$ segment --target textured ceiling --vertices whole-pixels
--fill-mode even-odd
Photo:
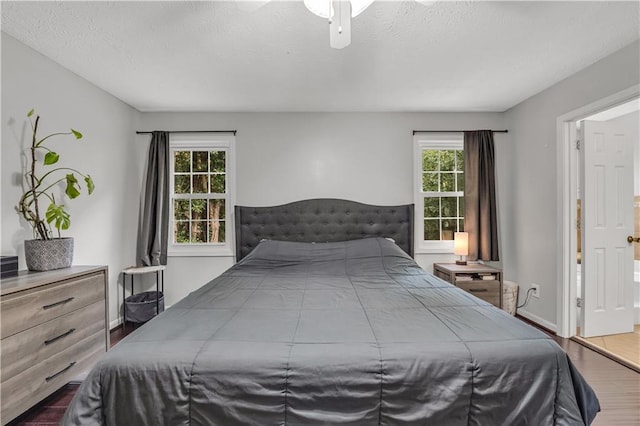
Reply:
[[[2,30],[141,111],[502,111],[640,38],[640,2],[602,2],[440,1],[429,7],[413,1],[377,1],[352,22],[352,44],[343,50],[330,49],[327,21],[310,13],[301,2],[271,1],[256,9],[235,1],[198,2],[18,2],[2,1]]]

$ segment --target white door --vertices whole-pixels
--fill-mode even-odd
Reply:
[[[633,234],[633,145],[630,136],[615,128],[615,123],[588,121],[583,121],[581,127],[581,151],[582,161],[580,189],[582,202],[582,279],[583,309],[581,335],[585,337],[632,332],[634,323],[633,306],[634,302],[633,283],[633,245],[627,241],[627,237]]]

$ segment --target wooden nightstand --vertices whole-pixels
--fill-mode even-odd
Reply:
[[[502,270],[500,269],[477,263],[469,263],[466,265],[460,265],[453,263],[433,263],[434,275],[463,289],[479,298],[500,308],[503,306],[503,285]]]

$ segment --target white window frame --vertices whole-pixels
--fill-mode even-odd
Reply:
[[[235,231],[234,212],[236,187],[235,164],[236,159],[235,148],[235,136],[231,133],[171,133],[170,138],[170,195],[168,241],[168,256],[233,256]],[[225,243],[210,243],[176,244],[173,240],[174,218],[174,152],[187,149],[226,150],[225,160],[226,186],[226,195],[219,198],[225,200]]]
[[[438,196],[460,196],[464,192],[434,192],[430,193],[422,191],[422,151],[425,149],[441,149],[448,150],[452,149],[463,150],[464,132],[448,132],[446,133],[416,133],[414,136],[414,205],[415,217],[414,219],[415,245],[414,249],[415,253],[440,253],[453,254],[454,246],[454,241],[438,241],[424,240],[424,200],[425,194],[438,194]]]

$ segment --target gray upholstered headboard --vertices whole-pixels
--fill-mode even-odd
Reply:
[[[413,204],[394,206],[379,206],[338,199],[310,199],[277,206],[261,207],[235,206],[236,250],[236,261],[240,260],[252,251],[262,239],[304,242],[331,242],[351,240],[369,237],[392,237],[398,246],[413,257]]]

